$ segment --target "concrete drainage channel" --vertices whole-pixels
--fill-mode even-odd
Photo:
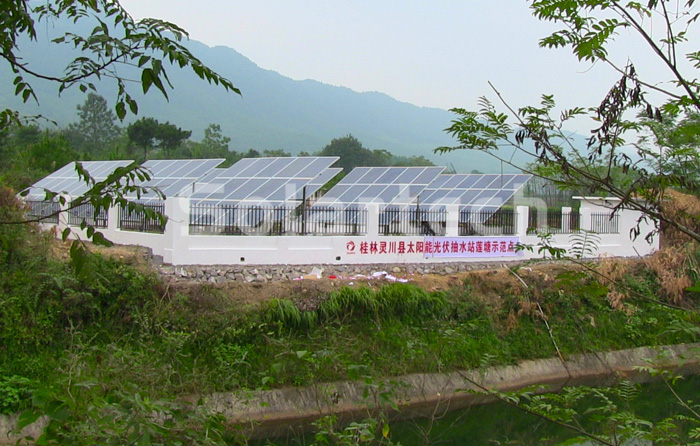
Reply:
[[[651,348],[647,347],[604,353],[594,353],[574,356],[563,362],[558,359],[547,359],[524,361],[517,365],[493,367],[480,370],[461,371],[444,374],[412,374],[388,380],[378,386],[391,386],[401,411],[392,414],[395,419],[427,416],[434,412],[436,405],[457,409],[493,401],[493,397],[464,390],[480,390],[479,386],[500,391],[511,391],[534,385],[542,385],[552,392],[570,385],[610,385],[622,377],[637,382],[646,382],[652,379],[649,374],[637,371],[636,367],[653,365],[687,375],[700,373],[700,344],[684,344]],[[253,438],[273,437],[302,432],[308,428],[311,422],[325,415],[336,414],[342,422],[365,417],[373,411],[372,391],[369,398],[364,397],[366,384],[360,381],[346,381],[299,388],[289,388],[255,392],[220,393],[209,396],[205,403],[211,410],[223,414],[231,423],[245,426],[246,434]],[[10,432],[16,416],[0,417],[0,442],[14,442],[21,436]],[[42,428],[41,421],[27,428],[20,434],[38,436]]]

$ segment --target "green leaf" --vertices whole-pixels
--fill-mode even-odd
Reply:
[[[141,81],[143,92],[144,94],[148,92],[150,88],[150,87],[153,83],[154,77],[153,70],[149,68],[147,68],[142,71],[141,77]]]
[[[125,105],[123,101],[121,101],[117,103],[115,107],[115,111],[117,116],[120,120],[123,120],[126,115],[126,109]]]
[[[109,240],[100,232],[96,232],[93,234],[92,241],[97,245],[104,246],[108,247],[113,246],[113,242]]]
[[[24,428],[37,421],[42,415],[42,411],[35,408],[31,408],[22,412],[19,416],[17,420],[17,430],[21,431]]]

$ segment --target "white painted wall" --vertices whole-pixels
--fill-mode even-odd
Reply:
[[[497,243],[514,241],[535,246],[542,241],[536,236],[527,234],[528,206],[517,206],[517,233],[515,237],[458,237],[458,207],[448,207],[447,237],[380,236],[378,223],[379,205],[368,206],[368,236],[261,236],[189,235],[189,202],[187,198],[176,197],[166,199],[165,212],[169,220],[164,234],[150,234],[117,229],[118,213],[116,209],[110,209],[108,228],[102,231],[107,238],[118,244],[144,246],[152,249],[154,254],[163,256],[164,262],[176,265],[258,264],[310,264],[429,263],[510,260],[542,257],[535,251],[503,254],[491,252],[467,256],[463,253],[447,256],[414,252],[418,244],[440,242],[442,246],[446,242],[454,247],[453,243]],[[600,234],[597,256],[644,256],[659,249],[658,237],[650,244],[644,240],[644,235],[654,230],[650,222],[641,222],[641,235],[636,241],[630,238],[630,230],[637,225],[641,214],[637,211],[619,210],[619,234]],[[611,212],[614,201],[597,198],[581,198],[581,228],[588,231],[591,226],[591,213]],[[572,246],[573,234],[558,234],[552,238],[553,246],[568,249]],[[58,227],[59,231],[67,225],[66,218],[61,218]],[[73,228],[81,237],[86,236],[77,228]],[[565,207],[564,213],[571,211]]]

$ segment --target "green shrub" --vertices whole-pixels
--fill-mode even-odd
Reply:
[[[34,383],[29,379],[21,376],[13,375],[11,376],[0,376],[0,414],[9,414],[14,413],[25,407],[28,402],[34,388]]]

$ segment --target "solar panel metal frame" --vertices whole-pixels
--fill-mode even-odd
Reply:
[[[422,190],[430,184],[444,171],[444,167],[430,166],[418,167],[412,166],[410,167],[357,167],[316,202],[318,206],[358,204],[378,203],[383,204],[411,204],[416,200]]]
[[[442,175],[432,184],[428,186],[420,196],[420,204],[425,206],[446,205],[458,205],[462,208],[474,211],[494,211],[498,209],[518,192],[532,176],[525,174],[454,174],[452,175]]]
[[[87,192],[88,186],[84,180],[80,179],[76,170],[76,162],[73,161],[38,181],[28,188],[28,192],[27,196],[34,199],[44,199],[46,195],[46,190],[58,193],[64,193],[71,197],[77,197]],[[133,160],[110,160],[108,161],[80,161],[82,168],[88,172],[96,181],[104,181],[115,170],[120,167],[125,167],[133,163]]]
[[[319,184],[319,179],[340,157],[268,157],[262,158],[243,159],[222,172],[217,172],[216,176],[207,183],[198,183],[199,190],[195,190],[190,196],[194,203],[206,202],[231,203],[241,202],[256,203],[282,203],[292,200],[296,200],[305,185],[314,184],[314,192],[324,185],[327,181]],[[235,190],[226,191],[227,185],[236,184]],[[330,177],[337,175],[338,171]]]
[[[174,160],[170,159],[162,160],[149,160],[141,165],[149,171],[150,180],[137,183],[139,187],[150,188],[156,188],[166,197],[170,197],[179,196],[187,193],[189,188],[199,179],[206,176],[225,160],[221,158],[215,159],[192,159]],[[127,197],[131,199],[137,198],[148,201],[159,200],[160,198],[156,192],[151,190],[146,190],[139,194],[131,194]]]

